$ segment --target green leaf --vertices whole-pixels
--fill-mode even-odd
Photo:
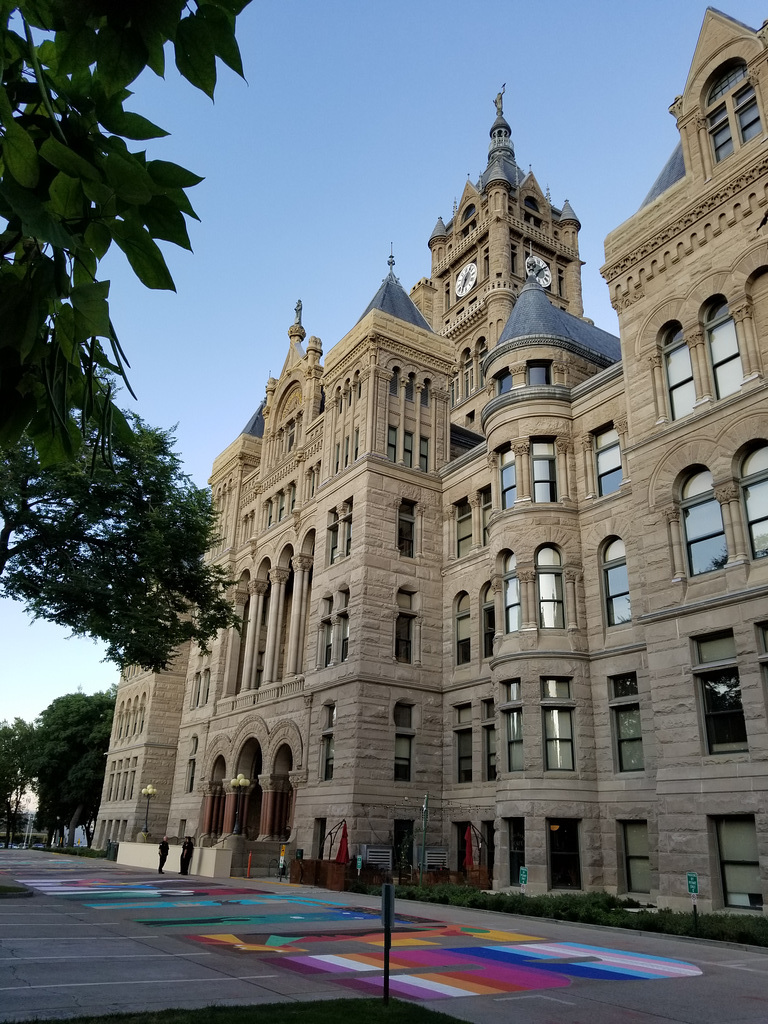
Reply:
[[[112,239],[111,233],[105,224],[99,221],[91,221],[85,231],[84,236],[85,243],[94,253],[98,260],[102,259],[110,247]]]
[[[152,181],[145,168],[128,152],[123,157],[114,152],[109,152],[106,157],[103,166],[107,180],[121,199],[133,204],[142,204],[149,201],[153,193]]]
[[[37,197],[27,189],[22,188],[8,176],[0,180],[0,193],[7,201],[21,221],[24,234],[74,252],[77,247],[76,240],[57,219],[51,216]]]
[[[157,160],[152,160],[146,166],[146,170],[155,184],[163,188],[187,188],[192,187],[202,182],[204,178],[172,162]]]
[[[119,107],[113,111],[101,114],[99,118],[100,123],[109,131],[130,139],[141,140],[166,137],[169,133],[137,113],[124,111]]]
[[[50,201],[47,205],[51,212],[66,220],[80,220],[84,215],[84,195],[79,181],[60,171],[53,180],[49,188]]]
[[[73,177],[99,181],[99,174],[95,167],[84,158],[75,152],[68,146],[63,144],[50,134],[40,147],[39,154],[47,163]]]
[[[80,366],[80,344],[75,335],[75,324],[73,307],[67,304],[62,304],[56,313],[54,331],[54,338],[66,360],[74,366]]]
[[[145,286],[152,289],[163,289],[175,291],[175,286],[159,248],[144,227],[131,221],[116,220],[112,228],[114,240],[125,254],[133,270]]]
[[[92,336],[109,337],[110,332],[108,296],[109,290],[109,281],[77,286],[72,289],[71,298],[75,314],[76,336],[88,337]]]
[[[97,68],[95,78],[103,85],[107,95],[113,94],[134,80],[146,66],[148,55],[145,44],[138,31],[130,27],[121,27],[115,30],[108,25],[101,28],[98,33]]]
[[[234,34],[235,18],[219,7],[207,4],[199,6],[199,13],[207,27],[210,34],[215,52],[228,66],[240,76],[244,78],[241,58],[239,48]]]
[[[182,188],[177,189],[166,189],[164,194],[171,199],[181,212],[199,221],[201,220],[194,210],[186,194]]]
[[[215,0],[215,6],[219,7],[235,15],[239,14],[252,0]]]
[[[137,211],[152,236],[172,242],[189,251],[192,249],[183,215],[174,202],[166,196],[155,196],[150,203],[143,206]]]
[[[57,53],[57,71],[64,73],[72,72],[77,69],[90,67],[96,60],[98,51],[97,35],[93,28],[85,25],[81,25],[73,31],[60,30],[56,32],[53,40]]]
[[[213,100],[216,81],[216,69],[214,45],[205,22],[196,14],[192,14],[180,21],[174,42],[176,66],[181,74],[192,84],[203,91]]]
[[[92,202],[102,207],[110,203],[115,198],[115,189],[109,185],[100,181],[84,180],[81,183],[85,194]]]
[[[37,184],[39,177],[39,165],[37,152],[34,143],[28,133],[14,121],[5,124],[5,134],[0,143],[0,151],[8,169],[19,184],[26,188],[33,189]]]

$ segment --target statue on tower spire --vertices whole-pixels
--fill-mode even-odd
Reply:
[[[504,83],[501,90],[497,94],[494,101],[496,109],[497,116],[503,116],[503,96],[505,91],[505,87],[506,83]]]

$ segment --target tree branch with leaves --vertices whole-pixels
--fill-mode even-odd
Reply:
[[[27,0],[15,3],[0,0],[0,444],[8,447],[27,435],[44,466],[74,459],[87,437],[90,444],[95,429],[106,462],[113,437],[126,435],[130,428],[114,401],[116,381],[128,387],[127,360],[109,313],[109,281],[99,280],[99,264],[113,243],[123,252],[136,276],[150,289],[175,289],[158,240],[191,249],[185,218],[197,218],[186,192],[203,179],[174,163],[150,158],[133,143],[165,137],[168,133],[138,113],[125,108],[133,93],[127,88],[146,69],[163,76],[167,45],[172,47],[177,69],[190,83],[213,98],[219,58],[242,77],[243,71],[235,34],[236,18],[249,0]]]

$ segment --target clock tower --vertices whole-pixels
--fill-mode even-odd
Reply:
[[[578,236],[581,225],[567,198],[560,207],[553,204],[547,190],[542,190],[532,170],[523,171],[516,160],[510,127],[503,114],[502,90],[495,99],[497,115],[491,127],[487,166],[475,183],[468,181],[448,223],[439,217],[428,242],[432,255],[431,277],[421,279],[411,291],[411,297],[435,331],[453,343],[457,373],[453,399],[454,407],[483,385],[481,360],[495,345],[530,272],[548,292],[554,305],[579,317],[583,314]]]

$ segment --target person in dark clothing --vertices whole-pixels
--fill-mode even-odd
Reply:
[[[160,874],[164,873],[163,869],[169,854],[169,845],[167,840],[167,836],[164,836],[158,848],[159,854],[159,872]]]
[[[180,859],[180,873],[183,875],[188,875],[191,861],[194,849],[194,844],[192,838],[188,836],[186,836],[183,844]]]

